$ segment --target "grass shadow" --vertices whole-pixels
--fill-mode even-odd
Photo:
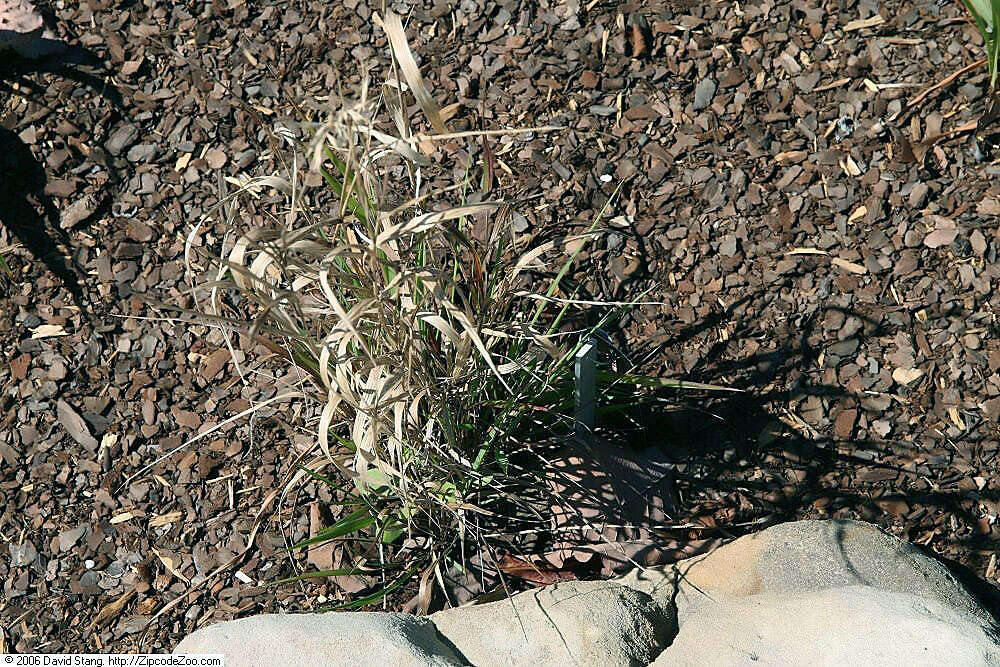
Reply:
[[[60,209],[46,192],[48,177],[44,163],[12,128],[0,127],[0,221],[12,238],[26,249],[34,261],[43,265],[63,283],[85,316],[89,314],[90,297],[86,285],[86,273],[74,263],[71,239],[62,226]],[[31,59],[6,50],[0,60],[0,92],[19,95],[28,99],[43,97],[44,88],[33,80],[33,74],[46,73],[68,78],[93,91],[111,104],[117,115],[124,107],[121,94],[103,75],[103,62],[96,54],[84,48],[33,34],[19,36],[21,53],[33,53]],[[106,200],[89,218],[108,212]],[[110,165],[103,165],[111,171],[112,182],[119,182]],[[14,39],[10,34],[3,34],[3,39]]]
[[[984,532],[978,503],[997,504],[1000,494],[988,486],[975,490],[958,486],[955,464],[962,464],[958,438],[936,444],[910,440],[828,437],[826,427],[813,427],[787,410],[790,402],[807,399],[850,404],[863,412],[862,396],[839,384],[815,383],[815,365],[825,347],[816,326],[830,313],[845,320],[855,318],[858,343],[888,335],[887,323],[861,312],[829,307],[813,314],[798,326],[793,337],[770,339],[756,351],[736,360],[726,351],[726,341],[710,344],[683,379],[741,389],[737,394],[663,390],[651,401],[605,418],[600,425],[604,440],[629,456],[654,456],[670,469],[672,492],[667,518],[640,526],[642,533],[651,535],[662,563],[693,555],[676,549],[677,545],[732,539],[777,523],[805,518],[849,518],[871,522],[912,542],[932,540],[937,550],[968,561],[961,565],[925,548],[954,572],[995,616],[1000,612],[1000,591],[968,566],[983,554],[1000,547],[995,527]],[[628,351],[621,342],[619,348],[637,359],[662,357],[665,349],[676,348],[714,327],[726,326],[732,340],[753,332],[755,313],[767,307],[762,296],[752,296],[681,329],[657,345]],[[607,510],[592,508],[591,523],[615,517],[636,498],[621,496],[612,501],[602,498]],[[975,423],[963,435],[972,449],[983,425]],[[610,332],[614,340],[625,341],[622,332]],[[921,464],[929,458],[935,462],[927,468]]]
[[[44,166],[37,160],[28,146],[11,130],[0,127],[0,222],[10,234],[28,250],[34,260],[40,262],[65,285],[79,306],[87,301],[77,268],[72,264],[68,250],[71,246],[69,238],[60,225],[60,213],[54,202],[45,192],[47,178]]]

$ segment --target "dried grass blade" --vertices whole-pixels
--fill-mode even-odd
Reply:
[[[357,477],[357,473],[349,469],[334,458],[329,446],[329,433],[331,424],[342,399],[332,389],[328,395],[328,399],[321,416],[318,428],[318,435],[320,447],[329,462],[333,464],[347,479],[353,479]]]
[[[458,331],[440,315],[428,314],[419,318],[432,326],[446,336],[457,348],[462,343],[462,338]]]
[[[357,330],[352,319],[343,308],[330,286],[328,277],[329,267],[324,267],[319,273],[321,288],[331,306],[342,323],[347,327],[367,356],[371,359],[372,355],[364,339]]]
[[[508,392],[512,394],[514,393],[512,389],[503,378],[490,353],[483,342],[477,331],[475,326],[465,312],[459,309],[452,304],[448,304],[451,311],[451,315],[460,323],[467,334],[487,365]]]
[[[409,47],[400,17],[392,12],[388,12],[382,24],[387,35],[394,55],[407,82],[421,108],[424,112],[435,131],[446,135],[449,131],[440,114],[440,108],[429,92]]]
[[[511,278],[516,277],[519,273],[533,265],[538,258],[545,253],[552,250],[555,246],[555,241],[549,241],[526,253],[518,260],[513,269]],[[544,268],[544,265],[539,265],[539,268]]]
[[[484,202],[475,204],[470,204],[456,207],[443,211],[421,214],[404,223],[397,223],[386,228],[377,235],[375,245],[381,248],[404,234],[410,234],[419,233],[431,229],[440,223],[450,220],[495,210],[501,206],[501,202]]]
[[[418,165],[425,166],[432,164],[431,160],[415,151],[408,141],[400,138],[396,138],[372,128],[366,128],[365,133],[371,136],[387,147],[396,152],[406,159]]]

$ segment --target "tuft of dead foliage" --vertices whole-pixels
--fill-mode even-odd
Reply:
[[[528,247],[512,226],[512,211],[519,204],[489,197],[497,185],[496,161],[486,138],[497,131],[451,133],[411,54],[399,16],[390,13],[380,23],[389,37],[393,65],[383,83],[365,82],[353,96],[340,97],[324,122],[304,125],[309,134],[282,133],[290,163],[287,175],[227,179],[239,189],[225,204],[238,213],[240,200],[281,193],[289,204],[284,217],[268,227],[240,228],[238,215],[230,216],[238,238],[215,263],[215,281],[202,287],[204,313],[228,329],[239,329],[306,374],[312,385],[306,396],[324,406],[315,428],[317,453],[300,465],[288,488],[312,481],[330,486],[343,505],[338,519],[296,546],[310,548],[336,542],[338,567],[303,574],[336,578],[347,591],[375,590],[340,607],[359,607],[378,602],[411,579],[418,578],[420,606],[426,609],[434,582],[444,583],[444,572],[464,571],[464,556],[504,552],[512,527],[545,528],[550,520],[537,509],[551,506],[541,458],[545,444],[572,433],[573,359],[584,334],[605,324],[627,303],[607,307],[583,330],[572,328],[573,315],[596,304],[578,301],[563,282],[575,256],[598,231],[601,215],[581,234]],[[467,142],[465,176],[447,187],[428,191],[429,175],[462,172],[433,153],[434,143],[446,139]],[[251,304],[242,321],[223,308],[224,296],[235,292]],[[427,131],[419,132],[409,111],[412,99],[420,108]],[[320,174],[328,190],[305,187],[309,173]],[[636,384],[637,377],[621,375],[609,383]]]

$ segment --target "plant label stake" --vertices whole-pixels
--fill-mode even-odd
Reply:
[[[575,354],[575,429],[577,437],[585,441],[589,441],[596,423],[596,367],[598,352],[597,341],[594,337],[590,337]]]

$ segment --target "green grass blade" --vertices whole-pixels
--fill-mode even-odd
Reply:
[[[337,611],[355,609],[379,602],[383,600],[392,592],[404,585],[419,569],[415,567],[411,567],[402,575],[383,589],[377,592],[354,601],[340,605],[334,606],[332,610]]]
[[[273,585],[281,585],[309,579],[342,576],[349,576],[357,574],[376,574],[371,570],[363,570],[359,568],[339,568],[341,569],[322,570],[309,572],[299,575],[278,580],[270,584]]]
[[[373,524],[376,520],[369,508],[365,507],[354,512],[340,520],[332,526],[319,532],[313,537],[294,545],[291,549],[298,549],[320,543],[337,539],[359,531]]]
[[[586,244],[585,242],[575,249],[566,260],[546,291],[545,296],[550,297],[556,292],[561,282],[581,251]],[[619,193],[625,181],[620,181],[599,212],[585,234],[592,234],[600,223],[610,206]],[[545,306],[545,301],[540,301],[536,307],[535,313],[531,321],[532,324],[536,323]]]
[[[983,36],[986,41],[989,58],[988,64],[990,75],[990,90],[991,94],[995,90],[998,71],[1000,68],[1000,40],[997,35],[996,32],[1000,24],[1000,0],[990,0],[991,10],[991,21],[986,34]],[[984,0],[973,0],[981,3]]]
[[[355,191],[348,192],[345,196],[346,187],[345,183],[351,182],[352,176],[345,162],[334,153],[328,145],[323,149],[327,157],[335,166],[342,177],[338,180],[328,169],[324,168],[320,171],[328,184],[341,198],[354,215],[365,224],[369,222],[368,217]]]

